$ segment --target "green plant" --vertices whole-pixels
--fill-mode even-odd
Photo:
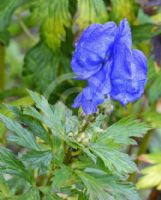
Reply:
[[[161,31],[160,26],[161,20],[159,1],[122,0],[22,0],[0,0],[0,101],[9,105],[0,104],[1,120],[5,123],[0,123],[0,199],[4,200],[61,199],[79,200],[92,199],[132,199],[136,200],[138,196],[135,190],[135,180],[140,178],[136,188],[152,188],[152,190],[160,190],[160,138],[158,129],[161,125],[161,83],[160,60],[161,54],[160,37]],[[81,111],[73,110],[69,110],[76,95],[85,87],[85,83],[74,79],[71,70],[71,60],[75,44],[84,29],[92,23],[105,23],[111,21],[118,23],[125,17],[129,20],[132,31],[133,47],[141,50],[146,54],[148,61],[148,80],[145,92],[141,99],[132,104],[128,104],[126,109],[122,107],[116,102],[107,102],[99,107],[99,113],[93,116],[87,117],[83,116]],[[149,154],[144,158],[148,162],[154,162],[143,171],[144,175],[141,180],[135,165],[140,169],[144,167],[137,157],[141,158],[141,154]],[[40,96],[36,93],[30,92],[31,96],[26,92],[26,87],[41,93],[44,97]],[[141,197],[145,199],[143,193],[149,194],[149,190],[139,192]],[[145,135],[148,126],[154,128]],[[159,153],[153,156],[153,152]],[[31,97],[34,96],[34,102]]]
[[[136,144],[134,137],[142,137],[148,129],[147,125],[130,118],[125,118],[110,126],[103,128],[103,124],[106,120],[106,116],[101,114],[94,116],[84,116],[80,113],[79,117],[75,116],[65,105],[59,102],[52,107],[45,98],[34,92],[30,91],[29,92],[35,104],[33,106],[17,107],[11,106],[7,106],[10,111],[14,113],[15,117],[14,119],[9,118],[1,114],[0,118],[9,131],[8,136],[9,143],[16,145],[17,153],[13,154],[10,150],[4,147],[0,147],[0,161],[1,183],[0,188],[2,198],[15,199],[31,199],[31,195],[34,200],[43,199],[76,199],[105,200],[110,199],[135,200],[139,199],[133,185],[127,181],[128,175],[136,171],[136,166],[129,156],[124,151],[125,147],[131,144]],[[10,178],[4,182],[5,174],[10,174]],[[14,183],[14,190],[11,189]]]
[[[150,154],[144,155],[142,155],[140,159],[144,161],[145,162],[150,164],[150,166],[146,167],[145,168],[141,170],[141,172],[143,175],[139,180],[137,184],[137,186],[139,189],[156,188],[158,189],[156,190],[161,190],[161,177],[160,173],[161,169],[161,153],[159,152],[157,153]]]

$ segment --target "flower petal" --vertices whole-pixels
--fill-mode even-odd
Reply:
[[[147,79],[147,68],[146,59],[143,53],[137,50],[132,50],[130,56],[130,50],[127,50],[129,49],[125,47],[121,49],[121,54],[116,51],[113,68],[112,75],[111,74],[112,90],[111,95],[113,99],[118,100],[121,104],[125,105],[129,102],[132,102],[138,99],[142,95],[144,91],[144,87]],[[120,68],[120,69],[117,68],[121,67]]]
[[[95,24],[88,27],[83,33],[81,37],[76,46],[76,49],[73,56],[71,64],[74,72],[78,77],[83,79],[87,79],[100,70],[107,56],[110,56],[111,48],[112,48],[116,33],[117,33],[117,28],[116,24],[112,22],[109,22],[103,25],[99,24]]]
[[[90,50],[79,48],[74,54],[71,62],[72,68],[74,72],[78,77],[78,78],[82,79],[86,79],[88,78],[98,71],[99,71],[102,66],[102,59],[95,53],[88,51]]]
[[[120,23],[118,31],[118,34],[116,39],[117,43],[121,43],[122,44],[127,45],[128,48],[131,48],[132,46],[132,38],[131,31],[130,27],[126,18],[124,18]]]

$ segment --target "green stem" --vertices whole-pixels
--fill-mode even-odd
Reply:
[[[33,39],[33,43],[34,41],[36,44],[37,40],[32,34],[22,19],[21,16],[17,15],[18,21],[20,26],[26,35],[27,37],[28,35],[28,39],[29,37],[32,41]]]
[[[14,21],[12,21],[8,29],[11,36],[14,37],[15,37],[21,34],[24,30],[23,30],[21,25],[20,24],[18,20]],[[28,28],[29,29],[30,29],[36,26],[36,24],[31,22],[32,21],[28,18],[30,17],[25,17],[27,18],[23,18],[24,25],[25,24]]]
[[[85,117],[83,121],[79,130],[79,132],[80,134],[85,131],[90,124],[91,123],[95,121],[96,120],[96,116],[94,115],[90,116]]]
[[[148,146],[153,133],[153,131],[151,131],[145,135],[141,141],[140,147],[138,151],[138,154],[136,155],[140,156],[142,154],[146,153],[147,148]],[[137,160],[137,164],[141,163],[139,162],[141,161]]]
[[[146,153],[147,148],[149,144],[151,138],[153,134],[153,131],[151,131],[149,132],[145,135],[141,141],[141,143],[137,154],[137,160],[135,161],[137,165],[138,166],[139,166],[141,161],[138,159],[138,157],[142,154]],[[129,181],[134,182],[135,182],[137,173],[132,173],[134,174],[131,174],[130,178],[129,176]]]
[[[0,90],[3,90],[4,89],[5,81],[5,49],[4,45],[0,43]]]
[[[8,98],[13,97],[17,96],[15,97],[23,97],[27,95],[27,93],[26,88],[20,87],[22,88],[15,87],[15,88],[4,90],[1,92],[0,90],[0,101],[3,101],[5,99],[6,100]]]

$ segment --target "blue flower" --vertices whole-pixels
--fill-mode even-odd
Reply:
[[[80,79],[87,79],[93,75],[97,72],[102,68],[104,64],[105,58],[108,54],[108,52],[111,52],[112,44],[113,44],[116,33],[117,27],[114,22],[109,22],[103,25],[99,24],[94,24],[88,27],[83,33],[80,39],[76,45],[76,50],[75,50],[71,64],[74,72]]]
[[[111,22],[105,23],[104,25],[98,24],[94,24],[88,27],[83,33],[76,45],[76,49],[73,56],[71,63],[73,71],[77,75],[78,79],[86,80],[88,85],[77,97],[75,100],[73,107],[79,107],[81,106],[85,114],[89,114],[97,112],[97,106],[101,103],[109,96],[115,100],[118,100],[122,105],[126,105],[128,102],[132,102],[138,99],[143,93],[147,78],[147,63],[146,58],[141,51],[132,49],[132,41],[130,28],[126,19],[123,19],[120,24],[118,28],[115,23]]]
[[[100,93],[98,93],[94,92],[92,88],[90,87],[86,87],[76,98],[74,102],[73,107],[76,108],[81,106],[85,114],[89,114],[96,113],[97,111],[97,106],[103,102],[104,100],[104,95],[103,95]]]

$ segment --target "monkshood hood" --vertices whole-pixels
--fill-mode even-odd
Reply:
[[[132,48],[132,40],[131,31],[127,19],[123,19],[118,27],[114,22],[110,22],[103,24],[93,24],[88,27],[82,34],[79,40],[76,44],[76,48],[71,62],[72,68],[74,72],[78,79],[87,80],[87,86],[76,98],[72,107],[76,108],[81,106],[85,114],[91,114],[97,112],[97,106],[103,102],[105,98],[109,97],[120,102],[124,107],[128,102],[132,102],[140,98],[144,91],[144,89],[147,79],[147,61],[145,55],[140,51]]]

